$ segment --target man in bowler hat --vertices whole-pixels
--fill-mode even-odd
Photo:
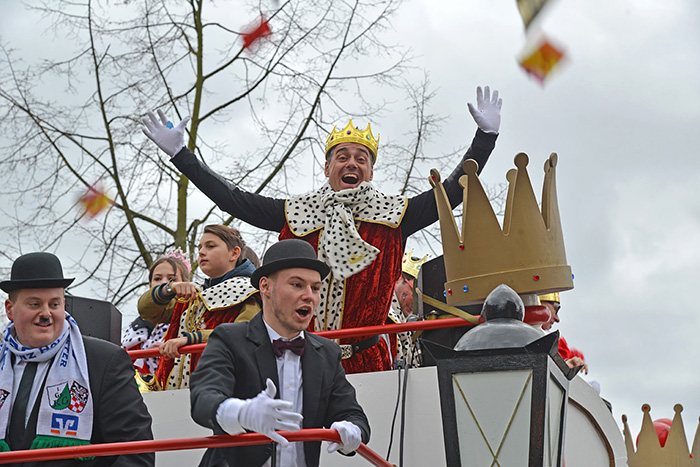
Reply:
[[[131,360],[123,349],[107,341],[82,336],[76,322],[65,310],[64,290],[75,279],[64,278],[60,260],[51,253],[36,252],[20,256],[12,265],[10,280],[0,281],[0,288],[9,294],[4,306],[10,322],[4,331],[0,347],[0,434],[0,451],[33,449],[152,439],[151,420],[135,381]],[[70,467],[113,466],[153,466],[155,457],[153,453],[24,463],[23,466],[45,465]]]
[[[263,465],[280,466],[319,466],[320,442],[290,443],[276,431],[328,427],[339,432],[342,443],[329,443],[328,452],[338,450],[344,454],[353,454],[362,442],[368,443],[370,432],[369,423],[342,368],[340,347],[330,340],[305,332],[320,298],[321,281],[329,272],[329,267],[317,259],[313,246],[302,240],[291,239],[278,242],[268,249],[263,259],[263,265],[252,274],[251,282],[260,292],[263,304],[261,313],[247,323],[222,324],[214,330],[191,379],[191,407],[193,419],[199,424],[213,429],[216,434],[236,434],[248,431],[255,431],[266,435],[279,444],[222,448],[206,452],[201,465],[217,465],[223,456],[230,466],[258,467]]]

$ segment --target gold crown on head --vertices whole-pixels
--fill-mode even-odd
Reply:
[[[402,262],[402,272],[406,273],[414,278],[417,278],[421,267],[427,260],[429,254],[426,254],[423,258],[414,260],[412,255],[413,251],[412,248],[409,252],[405,253]]]
[[[643,419],[638,439],[638,445],[635,453],[634,441],[629,428],[626,415],[622,416],[624,428],[623,429],[627,454],[627,462],[629,467],[651,467],[666,466],[689,467],[700,467],[700,425],[697,429],[691,452],[689,449],[681,415],[683,408],[679,403],[674,406],[675,414],[663,448],[661,447],[657,433],[650,416],[651,407],[647,404],[642,405]]]
[[[328,137],[326,143],[325,153],[328,154],[328,151],[333,147],[340,144],[349,142],[361,144],[369,149],[373,158],[373,164],[376,163],[378,146],[379,134],[376,139],[375,139],[371,131],[371,126],[369,121],[365,130],[361,131],[353,125],[352,119],[350,119],[346,127],[340,131],[336,131],[337,126],[333,126],[335,127]]]
[[[542,194],[542,208],[541,213],[527,172],[528,156],[522,152],[515,156],[516,169],[511,169],[506,176],[509,183],[504,219],[501,227],[477,174],[478,164],[473,158],[465,161],[463,167],[466,174],[458,180],[463,189],[463,220],[461,234],[453,215],[450,203],[436,170],[431,170],[430,182],[434,189],[439,215],[446,275],[445,294],[448,305],[464,305],[481,303],[492,290],[501,284],[506,284],[519,294],[544,294],[573,289],[573,279],[571,269],[567,264],[556,193],[555,172],[557,157],[553,152],[544,164],[545,175]]]
[[[541,295],[537,298],[541,301],[539,302],[545,301],[549,301],[553,302],[560,303],[560,297],[559,292],[555,292],[555,293]]]

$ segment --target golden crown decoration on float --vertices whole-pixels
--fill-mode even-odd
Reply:
[[[350,119],[346,127],[340,131],[336,131],[337,126],[334,126],[333,130],[327,138],[325,151],[326,155],[330,149],[335,146],[340,144],[349,142],[356,143],[363,145],[371,151],[374,158],[373,163],[375,163],[377,158],[378,143],[380,134],[375,140],[371,130],[371,124],[368,122],[366,129],[362,131],[357,128],[353,125],[352,119]]]
[[[501,227],[477,174],[479,164],[471,158],[463,164],[465,174],[458,180],[463,190],[463,219],[461,232],[459,231],[447,196],[437,171],[433,169],[429,180],[434,190],[440,223],[446,275],[445,294],[447,304],[455,306],[481,303],[494,288],[504,283],[520,294],[545,294],[573,289],[572,269],[567,264],[556,190],[556,175],[557,155],[553,152],[543,165],[545,173],[540,211],[526,168],[529,160],[527,154],[519,153],[514,158],[516,168],[507,172],[508,190],[503,223]]]
[[[666,438],[665,445],[661,448],[660,440],[650,416],[651,407],[647,404],[642,405],[643,417],[636,453],[634,447],[635,441],[628,426],[626,414],[622,416],[624,428],[623,429],[627,454],[627,466],[632,467],[654,467],[663,466],[686,467],[700,467],[700,425],[696,430],[692,450],[689,451],[687,440],[681,415],[683,408],[679,403],[674,406],[675,414]]]

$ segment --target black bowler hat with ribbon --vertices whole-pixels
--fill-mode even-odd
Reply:
[[[58,258],[51,253],[39,252],[25,254],[15,260],[12,266],[10,280],[0,282],[0,287],[4,292],[8,293],[15,290],[23,289],[46,288],[64,288],[71,284],[75,279],[73,278],[64,278],[61,264]]]
[[[255,270],[251,277],[251,283],[255,288],[259,288],[259,281],[261,277],[269,275],[280,270],[292,268],[301,268],[315,270],[321,275],[321,279],[325,278],[331,270],[326,263],[318,260],[314,249],[308,242],[298,239],[288,239],[280,241],[269,248],[264,255],[262,266]]]

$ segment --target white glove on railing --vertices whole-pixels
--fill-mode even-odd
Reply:
[[[328,451],[330,453],[334,452],[339,449],[343,454],[349,454],[358,449],[362,441],[360,428],[351,422],[347,421],[338,421],[331,424],[330,429],[337,430],[341,438],[342,443],[333,442],[329,442]]]
[[[489,86],[485,86],[483,93],[481,87],[477,87],[477,108],[471,103],[467,104],[469,111],[480,129],[487,133],[498,134],[501,121],[500,111],[502,106],[502,99],[500,99],[498,90],[494,90],[491,96]]]
[[[285,447],[289,445],[287,439],[277,434],[275,430],[298,431],[303,420],[303,415],[291,411],[293,406],[291,402],[273,398],[277,391],[272,379],[267,378],[266,383],[267,387],[254,398],[242,401],[234,398],[224,401],[217,411],[217,421],[224,430],[231,434],[235,434],[240,431],[239,426],[265,435]]]
[[[143,133],[157,145],[162,150],[171,157],[178,153],[185,145],[184,136],[185,127],[190,120],[190,116],[186,116],[182,121],[172,128],[167,127],[168,120],[163,112],[159,108],[158,113],[160,121],[152,111],[147,112],[147,116],[142,119],[143,124],[142,129]]]

